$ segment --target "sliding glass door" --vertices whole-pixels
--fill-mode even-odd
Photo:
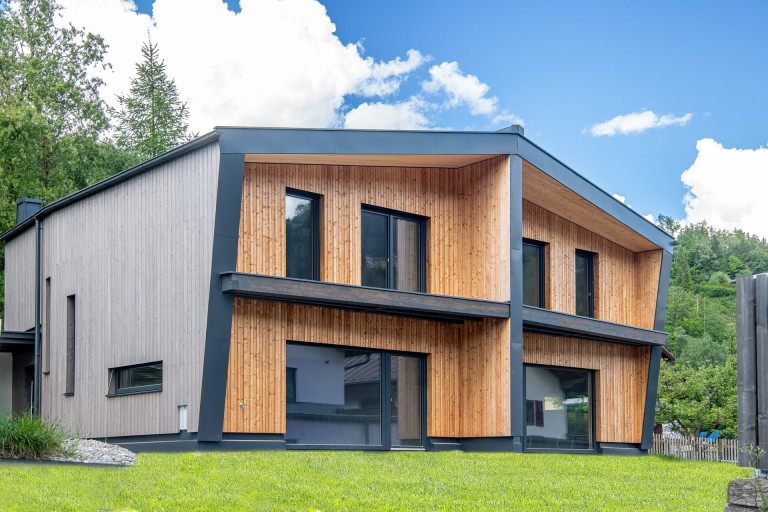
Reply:
[[[425,364],[422,356],[394,354],[389,352],[344,347],[288,342],[286,348],[286,439],[290,445],[383,449],[423,447],[425,434],[424,404],[425,396]]]

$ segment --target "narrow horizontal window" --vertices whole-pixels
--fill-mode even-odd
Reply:
[[[115,368],[110,369],[110,387],[108,396],[162,391],[163,373],[163,366],[162,361],[149,363]]]

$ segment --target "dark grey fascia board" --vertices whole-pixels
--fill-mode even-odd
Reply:
[[[34,332],[20,331],[2,331],[0,334],[0,352],[14,352],[30,350],[34,349],[35,341]]]
[[[480,320],[484,318],[509,318],[509,303],[394,290],[390,290],[307,280],[232,272],[221,273],[221,289],[222,293],[249,298],[312,305],[357,311],[384,314],[398,314],[413,317],[437,320]]]
[[[518,154],[524,159],[551,177],[642,236],[658,246],[665,251],[671,253],[673,238],[660,228],[643,217],[639,214],[616,199],[611,195],[572,169],[531,141],[523,136],[519,136]]]
[[[0,240],[8,241],[34,224],[34,220],[43,218],[56,211],[80,200],[130,179],[168,161],[179,157],[196,149],[218,140],[221,134],[213,131],[165,153],[89,186],[70,194],[47,205],[14,227],[0,234]]]
[[[217,127],[216,131],[223,134],[220,141],[222,153],[271,154],[456,154],[515,154],[517,150],[517,139],[519,135],[511,130],[507,132],[464,132],[320,129],[276,128],[251,128]]]
[[[636,345],[653,346],[659,346],[666,345],[668,334],[663,332],[574,315],[528,306],[523,306],[523,327],[524,331],[554,335],[585,338],[594,340]]]

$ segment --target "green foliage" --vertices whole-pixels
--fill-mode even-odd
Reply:
[[[656,420],[663,423],[670,423],[678,432],[697,437],[703,431],[720,430],[723,437],[737,437],[737,414],[735,396],[737,381],[735,356],[731,356],[722,364],[702,364],[698,366],[682,363],[671,365],[662,365],[659,382],[660,390],[657,405]]]
[[[136,466],[111,469],[74,466],[7,465],[0,470],[0,487],[3,491],[3,508],[14,510],[343,510],[517,510],[530,511],[621,510],[644,511],[677,510],[686,511],[723,510],[727,498],[725,491],[730,480],[747,477],[752,470],[731,464],[683,461],[659,457],[586,456],[582,455],[444,452],[440,453],[406,452],[263,451],[259,452],[213,452],[170,454],[139,454]]]
[[[180,100],[175,82],[168,77],[164,61],[159,60],[158,45],[150,40],[142,45],[143,62],[136,64],[136,77],[131,80],[130,94],[116,97],[121,109],[110,111],[117,122],[116,131],[116,144],[120,147],[139,154],[145,158],[154,157],[194,137],[188,131],[188,123],[189,111],[186,104]]]
[[[15,200],[27,196],[40,199],[46,204],[137,163],[139,158],[129,152],[115,148],[99,140],[109,124],[98,91],[103,82],[94,76],[94,71],[107,67],[104,61],[106,46],[100,37],[69,26],[61,28],[54,25],[59,7],[53,0],[17,0],[11,3],[0,1],[0,233],[12,227],[15,220]],[[0,306],[4,294],[0,288]]]
[[[736,325],[735,285],[729,284],[731,278],[765,271],[768,260],[768,245],[765,240],[738,230],[717,230],[703,223],[674,228],[674,221],[669,221],[679,243],[675,248],[665,330],[670,333],[668,349],[678,358],[676,362],[662,368],[657,406],[657,422],[669,422],[676,431],[689,434],[718,429],[726,436],[735,437],[737,433],[736,402],[737,391],[736,368]]]
[[[30,410],[19,415],[9,414],[0,416],[0,457],[40,459],[64,453],[65,449],[64,442],[68,436],[59,423],[47,424],[37,415],[32,414]]]

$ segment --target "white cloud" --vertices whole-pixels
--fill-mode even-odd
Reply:
[[[429,71],[431,79],[422,83],[422,87],[426,92],[435,94],[442,91],[448,95],[447,106],[456,107],[465,104],[473,115],[495,115],[498,109],[497,105],[498,101],[496,97],[486,97],[490,87],[486,84],[481,82],[476,76],[463,74],[459,68],[458,63],[454,62],[445,62],[431,67]]]
[[[102,35],[109,46],[107,59],[114,67],[103,75],[107,85],[102,89],[102,98],[113,104],[115,94],[126,93],[148,31],[166,63],[169,75],[175,79],[182,99],[188,102],[191,114],[190,122],[194,131],[207,132],[215,125],[298,126],[317,127],[332,126],[341,123],[339,112],[347,95],[383,96],[396,93],[402,81],[429,59],[416,50],[409,51],[405,59],[397,58],[383,63],[364,56],[358,44],[343,44],[334,33],[336,29],[322,5],[314,0],[241,0],[241,12],[234,13],[220,0],[154,0],[152,18],[138,14],[132,0],[61,0],[63,21]]]
[[[702,139],[697,142],[698,155],[692,166],[682,173],[681,180],[690,189],[684,199],[687,218],[685,222],[694,223],[706,220],[712,226],[724,229],[738,228],[761,237],[768,237],[768,205],[762,185],[768,177],[768,148],[749,149],[725,148],[713,139]]]
[[[344,127],[364,129],[368,128],[385,129],[424,129],[429,127],[430,123],[424,112],[430,106],[413,96],[409,101],[391,104],[387,103],[363,103],[346,114],[345,118]]]
[[[625,203],[626,197],[615,193],[611,195],[613,197],[622,203]]]
[[[660,128],[672,125],[677,125],[684,126],[689,122],[693,114],[689,113],[679,117],[675,117],[671,115],[665,115],[659,116],[652,111],[648,110],[642,112],[638,112],[617,116],[605,122],[596,124],[589,129],[589,133],[593,136],[612,136],[618,133],[624,134],[639,133],[651,128]]]
[[[647,214],[642,216],[644,217],[644,218],[650,222],[650,223],[655,224],[655,219],[653,215],[651,214]]]

